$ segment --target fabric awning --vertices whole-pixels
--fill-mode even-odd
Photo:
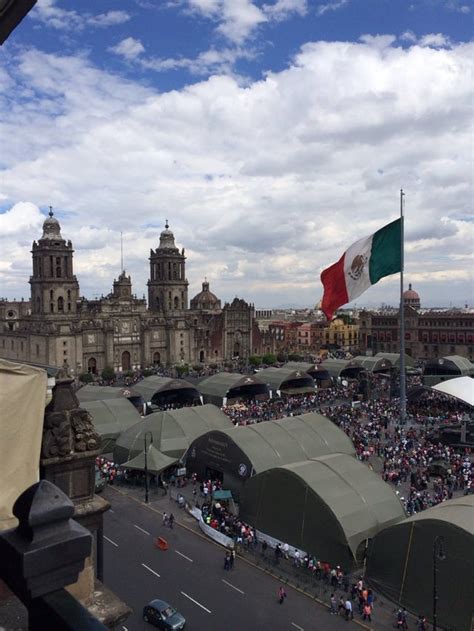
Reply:
[[[167,456],[154,447],[151,443],[147,450],[147,468],[149,472],[158,474],[165,469],[179,462],[179,459]],[[120,468],[135,470],[145,471],[145,454],[143,450],[142,452],[124,464],[120,465]]]
[[[232,498],[232,492],[229,490],[215,490],[213,494],[213,499],[216,500],[220,501],[227,500],[231,500]]]

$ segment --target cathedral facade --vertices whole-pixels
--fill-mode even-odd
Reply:
[[[67,365],[72,373],[78,375],[84,372],[98,374],[106,367],[112,367],[117,373],[163,365],[219,363],[270,352],[275,348],[273,336],[260,330],[256,322],[254,306],[237,298],[221,307],[221,301],[210,291],[207,279],[202,286],[202,291],[188,302],[188,282],[186,278],[185,252],[176,248],[174,236],[167,223],[160,235],[159,247],[149,252],[148,302],[133,295],[131,279],[124,270],[115,281],[111,294],[96,300],[81,298],[79,283],[73,271],[73,243],[62,238],[60,225],[51,210],[43,225],[43,236],[32,244],[31,301],[14,301],[0,300],[0,357],[55,366]]]

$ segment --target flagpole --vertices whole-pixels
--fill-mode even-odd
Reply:
[[[406,421],[406,378],[405,355],[405,315],[403,295],[404,287],[404,282],[403,278],[404,274],[404,193],[402,188],[400,191],[401,247],[401,258],[400,281],[400,305],[399,309],[400,331],[400,360],[399,364],[400,376],[400,424],[404,425]]]

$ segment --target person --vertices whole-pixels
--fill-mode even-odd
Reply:
[[[397,613],[397,628],[405,630],[408,629],[407,618],[406,610],[404,608],[400,608]]]
[[[351,599],[347,598],[345,604],[345,616],[346,621],[352,620],[353,618],[353,612]]]
[[[278,598],[280,606],[282,603],[283,605],[284,599],[285,599],[287,595],[284,587],[282,586],[280,586],[278,592]]]
[[[168,521],[170,529],[173,529],[174,519],[174,515],[171,513],[168,519]]]
[[[372,609],[371,605],[367,602],[366,602],[363,607],[363,619],[364,621],[367,620],[370,622],[371,622],[371,617]]]
[[[265,556],[268,545],[266,541],[267,540],[263,540],[262,545],[262,556]]]
[[[234,566],[236,553],[235,554],[235,550],[232,549],[230,552],[230,558],[229,562],[230,570],[232,570]]]
[[[230,553],[228,552],[226,552],[224,560],[224,570],[230,570]]]
[[[168,523],[168,516],[166,512],[166,510],[163,514],[162,523],[165,527]]]
[[[336,609],[337,603],[336,598],[334,593],[331,593],[330,600],[330,614],[332,615],[337,614],[337,607]]]
[[[425,616],[423,615],[419,615],[417,621],[417,631],[426,631],[427,627],[427,621]]]
[[[341,595],[339,599],[338,612],[338,614],[343,616],[345,613],[345,598]]]

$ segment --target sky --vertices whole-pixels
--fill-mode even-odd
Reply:
[[[405,192],[405,280],[420,293],[422,306],[473,306],[473,59],[473,5],[466,0],[77,0],[40,0],[0,49],[0,297],[28,299],[32,241],[41,237],[42,225],[51,204],[61,225],[63,237],[74,242],[74,270],[85,298],[107,295],[121,270],[120,241],[123,234],[124,268],[131,274],[134,292],[141,297],[146,291],[150,249],[159,246],[159,236],[167,218],[178,245],[186,250],[190,298],[199,291],[205,276],[222,302],[241,297],[259,308],[315,306],[322,296],[321,270],[335,262],[352,243],[397,218],[400,211],[400,188]],[[398,303],[399,278],[396,274],[379,282],[357,300],[356,307]]]

